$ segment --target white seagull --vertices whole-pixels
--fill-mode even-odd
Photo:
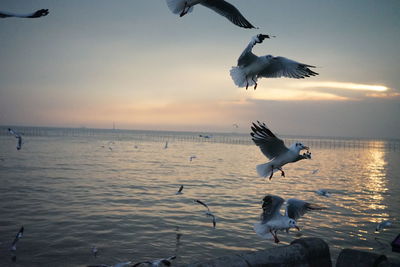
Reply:
[[[311,153],[309,152],[299,155],[300,151],[305,149],[308,150],[308,147],[299,142],[292,144],[289,148],[285,146],[284,142],[276,136],[266,127],[265,123],[261,123],[257,120],[258,126],[254,122],[251,128],[253,132],[251,133],[252,139],[257,146],[259,146],[261,151],[270,161],[264,164],[257,165],[256,168],[257,172],[260,177],[265,177],[269,176],[269,179],[271,179],[275,171],[280,170],[282,175],[282,176],[286,176],[282,168],[285,164],[295,162],[304,159],[311,159]]]
[[[223,16],[239,27],[248,28],[250,29],[255,27],[240,13],[238,9],[231,4],[223,0],[166,0],[168,6],[172,13],[177,14],[181,17],[185,15],[190,12],[192,12],[195,5],[200,4],[206,7],[211,9],[219,14]]]
[[[322,209],[322,207],[300,200],[292,198],[287,200],[287,203],[285,215],[282,215],[280,211],[281,207],[284,202],[284,199],[278,196],[270,195],[266,195],[263,200],[262,207],[263,211],[261,215],[261,219],[260,223],[254,223],[254,229],[257,235],[265,239],[269,239],[274,238],[275,243],[279,243],[279,240],[277,236],[277,230],[285,230],[288,232],[290,228],[295,228],[300,231],[296,221],[308,211],[313,210],[318,210]]]
[[[41,9],[32,13],[26,14],[19,14],[8,12],[0,11],[0,18],[14,17],[23,18],[37,18],[48,15],[49,13],[48,9]]]
[[[294,78],[298,79],[317,75],[319,74],[309,69],[315,67],[313,66],[301,63],[282,57],[275,57],[271,55],[261,56],[259,57],[252,53],[252,48],[258,43],[262,43],[265,38],[275,37],[263,34],[259,34],[253,37],[238,59],[238,64],[230,70],[230,74],[235,84],[239,87],[245,87],[247,88],[254,85],[255,90],[257,86],[257,78],[277,78],[281,77]]]
[[[213,227],[214,228],[216,228],[216,218],[214,214],[212,213],[207,204],[199,200],[194,200],[194,202],[195,202],[202,205],[207,208],[207,211],[205,213],[207,217],[212,217]]]
[[[132,267],[134,267],[138,266],[142,264],[147,264],[151,266],[152,267],[167,266],[171,266],[171,261],[177,257],[175,256],[171,256],[171,257],[149,261],[139,262],[133,265]]]
[[[17,144],[16,146],[17,150],[20,150],[22,147],[22,139],[21,134],[14,130],[10,128],[8,128],[9,133],[13,135],[14,135],[15,139],[16,137],[18,141],[17,140]]]

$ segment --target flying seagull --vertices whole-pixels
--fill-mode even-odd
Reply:
[[[320,189],[316,191],[317,194],[322,196],[329,197],[331,196],[331,193],[328,191],[324,189]]]
[[[269,239],[273,236],[275,243],[279,243],[279,240],[277,236],[277,230],[285,230],[288,232],[290,228],[295,228],[300,231],[300,229],[297,225],[297,220],[302,216],[308,211],[313,210],[318,210],[322,209],[322,207],[306,202],[302,200],[292,198],[287,200],[287,203],[285,215],[282,215],[280,211],[281,207],[284,202],[284,199],[278,196],[270,195],[266,195],[263,199],[262,207],[263,211],[261,215],[261,219],[260,223],[254,223],[254,229],[257,235],[265,239]]]
[[[193,158],[194,159],[198,157],[195,155],[193,155],[189,157],[189,161],[192,162]]]
[[[171,261],[177,257],[175,256],[171,256],[171,257],[149,261],[139,262],[133,265],[132,267],[134,267],[138,266],[142,264],[147,264],[153,267],[166,266],[171,266]]]
[[[178,195],[179,194],[183,194],[182,189],[183,191],[184,186],[182,184],[179,189],[175,194]]]
[[[260,177],[265,177],[269,176],[269,179],[271,179],[275,171],[280,170],[282,176],[286,176],[282,168],[285,164],[298,161],[302,159],[306,159],[311,158],[311,153],[304,153],[303,155],[299,155],[300,151],[305,149],[308,150],[309,148],[301,143],[297,142],[293,144],[288,148],[285,146],[284,142],[280,139],[270,130],[266,127],[265,123],[261,123],[257,120],[258,126],[255,122],[251,128],[253,132],[251,133],[252,139],[257,146],[259,146],[261,151],[270,161],[264,164],[257,165],[256,168],[257,172]]]
[[[16,235],[15,239],[13,241],[10,249],[12,250],[10,251],[16,251],[17,247],[16,249],[17,241],[18,243],[19,239],[23,237],[24,227],[22,226]]]
[[[32,13],[26,14],[19,14],[8,12],[0,11],[0,18],[14,17],[23,18],[37,18],[48,15],[49,13],[48,9],[41,9]]]
[[[211,217],[212,219],[213,224],[213,228],[216,228],[216,218],[214,214],[212,213],[207,204],[199,200],[195,200],[193,201],[201,205],[202,205],[207,208],[207,211],[205,213],[207,217]]]
[[[280,56],[276,57],[269,55],[259,57],[252,53],[252,48],[258,43],[262,43],[264,39],[276,36],[270,36],[270,35],[259,34],[253,37],[238,59],[238,64],[230,70],[230,74],[235,84],[239,87],[246,87],[247,90],[249,86],[254,86],[254,91],[257,87],[257,82],[258,78],[277,78],[281,77],[294,78],[298,79],[317,75],[319,74],[309,69],[310,68],[314,68],[314,66],[309,65],[297,62]]]
[[[16,137],[18,141],[17,140],[17,144],[16,146],[17,150],[20,150],[22,147],[22,139],[21,134],[14,130],[10,128],[8,128],[9,133],[13,135],[14,135],[15,139]]]
[[[240,13],[238,9],[231,4],[223,0],[166,0],[168,6],[172,13],[177,14],[181,17],[185,15],[190,12],[192,12],[195,5],[200,4],[206,7],[211,9],[219,14],[223,16],[239,27],[248,28],[250,29],[255,27]]]
[[[380,222],[376,227],[376,231],[379,231],[385,228],[387,228],[391,226],[392,224],[392,222],[388,220],[387,220]]]

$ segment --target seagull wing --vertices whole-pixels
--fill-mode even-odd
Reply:
[[[36,18],[48,15],[49,14],[48,9],[41,9],[32,13],[26,14],[17,14],[8,12],[4,12],[0,11],[0,18],[14,17],[25,18]]]
[[[296,220],[302,216],[307,212],[311,210],[319,210],[323,209],[323,207],[301,200],[292,198],[287,200],[286,215],[287,216],[292,219]]]
[[[251,128],[253,132],[251,133],[252,139],[257,146],[259,146],[262,152],[267,158],[272,159],[288,151],[288,148],[284,144],[284,142],[273,134],[271,130],[268,129],[264,123],[258,122],[257,126],[254,122]]]
[[[231,4],[223,0],[206,0],[201,2],[202,5],[209,8],[213,10],[219,14],[225,17],[237,26],[245,28],[255,28],[240,12],[238,9]]]
[[[184,187],[185,186],[181,185],[178,191],[178,193],[181,193]]]
[[[207,206],[208,205],[203,202],[199,200],[195,200],[193,201],[202,205],[207,208],[208,211],[210,211],[209,207]]]
[[[21,136],[19,133],[14,130],[10,128],[8,128],[9,133],[13,135],[17,138],[20,138]]]
[[[263,212],[261,215],[261,219],[262,223],[265,223],[274,217],[278,215],[280,215],[280,209],[283,203],[284,203],[284,199],[278,196],[270,195],[266,195],[263,200],[262,206]]]
[[[298,79],[317,75],[319,74],[309,69],[312,68],[316,68],[313,66],[297,62],[293,60],[288,59],[284,57],[273,57],[270,62],[258,75],[259,77],[272,78],[286,77],[290,78],[294,78]]]
[[[24,229],[24,227],[22,226],[16,235],[16,236],[12,243],[11,247],[15,247],[15,246],[19,240],[23,235]]]

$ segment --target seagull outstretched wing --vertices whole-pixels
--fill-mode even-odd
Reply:
[[[292,198],[287,200],[286,215],[287,216],[292,219],[296,220],[302,216],[307,212],[313,210],[319,210],[323,209],[323,207],[301,200]]]
[[[297,62],[293,60],[288,59],[284,57],[273,57],[268,65],[266,65],[262,71],[257,75],[260,77],[271,78],[275,78],[284,77],[301,79],[302,78],[319,75],[315,72],[309,68],[316,68],[313,66]]]
[[[0,11],[0,18],[14,17],[25,18],[37,18],[48,15],[49,13],[48,9],[41,9],[32,13],[26,14],[19,14],[8,12],[6,12]]]
[[[258,124],[257,126],[254,122],[251,128],[253,132],[251,133],[252,139],[257,146],[259,146],[262,152],[267,158],[272,159],[288,151],[288,149],[285,145],[284,142],[273,134],[271,130],[268,129],[264,123],[257,122]]]
[[[265,223],[274,217],[278,215],[280,215],[280,209],[283,203],[284,203],[284,199],[278,196],[272,195],[266,195],[263,200],[262,207],[263,208],[263,212],[261,215],[261,219],[262,223]]]
[[[225,17],[237,26],[245,28],[255,28],[240,12],[238,9],[231,4],[223,0],[206,0],[201,2],[202,5],[207,7],[213,10],[219,14]]]

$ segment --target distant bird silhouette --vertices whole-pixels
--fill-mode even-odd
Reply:
[[[252,29],[250,28],[255,28],[239,11],[238,9],[231,4],[223,0],[166,0],[168,6],[172,13],[177,14],[181,17],[185,15],[190,12],[192,12],[195,5],[200,4],[206,7],[211,9],[229,20],[234,24],[240,27],[247,28]]]
[[[37,18],[45,16],[47,16],[49,13],[48,9],[41,9],[32,13],[26,14],[20,14],[8,12],[2,11],[0,11],[0,18],[16,17],[21,18]]]
[[[183,191],[184,186],[182,184],[179,189],[175,194],[178,195],[179,194],[183,194],[182,189]]]
[[[19,150],[22,148],[22,138],[21,134],[14,130],[10,128],[8,128],[9,133],[13,135],[14,135],[15,138],[17,138],[17,143],[16,147],[18,151]]]
[[[385,220],[381,222],[376,226],[376,231],[379,231],[385,228],[387,228],[391,226],[392,224],[392,222],[388,220]]]
[[[262,43],[265,38],[275,37],[269,35],[259,34],[253,37],[248,45],[239,57],[237,65],[230,70],[230,74],[235,84],[239,87],[245,87],[247,88],[254,85],[255,90],[257,87],[257,82],[258,78],[274,78],[285,77],[298,79],[317,75],[319,74],[309,69],[315,67],[313,66],[301,63],[282,57],[275,57],[271,55],[261,56],[257,56],[252,53],[252,48],[258,43]]]
[[[207,204],[201,201],[196,199],[195,201],[194,199],[194,202],[199,204],[202,205],[207,208],[207,211],[205,213],[207,217],[211,217],[212,218],[213,228],[216,228],[216,218],[214,214],[212,213]]]

